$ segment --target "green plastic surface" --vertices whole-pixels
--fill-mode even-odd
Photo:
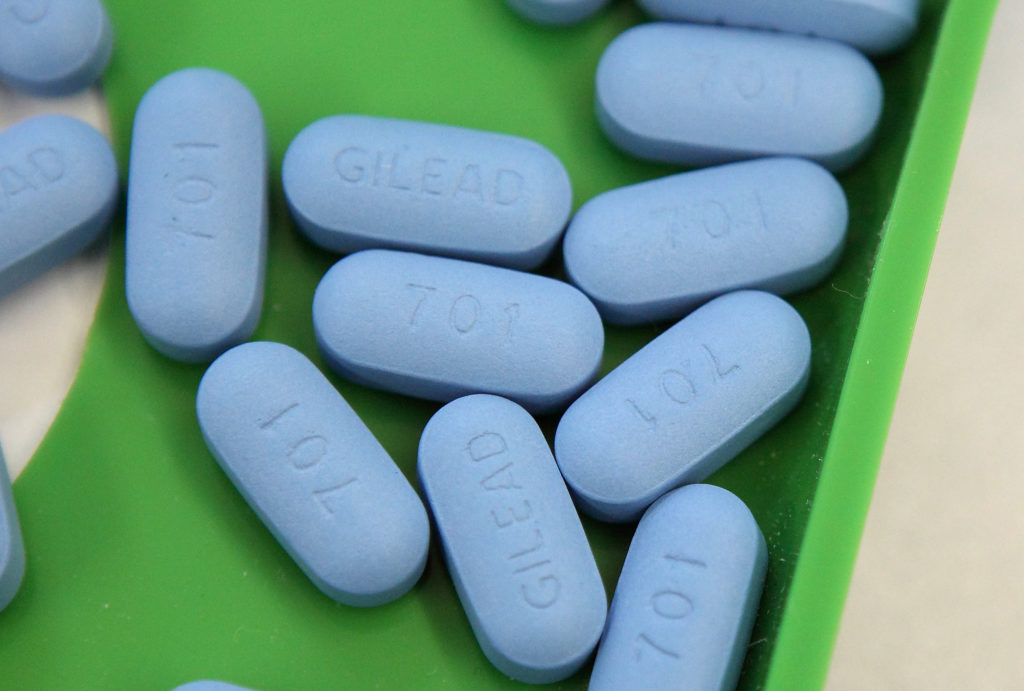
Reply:
[[[409,595],[385,607],[366,610],[338,606],[315,589],[250,511],[206,450],[195,421],[194,394],[204,368],[171,362],[146,346],[131,320],[123,296],[123,215],[115,224],[108,278],[78,377],[51,431],[14,487],[29,559],[22,591],[0,617],[0,687],[15,689],[166,689],[196,678],[216,678],[261,689],[494,689],[518,687],[491,667],[476,645],[434,541],[426,574]],[[995,0],[924,0],[920,33],[906,50],[879,63],[887,99],[878,141],[865,161],[841,178],[852,207],[849,241],[837,272],[817,288],[791,298],[809,325],[814,345],[811,383],[805,400],[785,421],[710,479],[747,501],[769,541],[769,574],[740,688],[786,689],[819,687],[825,671]],[[336,257],[304,242],[287,217],[279,180],[280,161],[291,138],[308,123],[330,113],[353,112],[441,122],[526,136],[545,144],[563,160],[572,178],[577,205],[602,191],[672,171],[624,157],[604,141],[592,114],[593,73],[601,50],[617,33],[644,18],[631,3],[617,2],[590,22],[564,31],[525,24],[498,0],[432,0],[428,2],[185,0],[164,3],[106,0],[118,36],[115,57],[105,79],[118,158],[125,172],[133,111],[146,87],[171,70],[199,64],[227,70],[249,86],[264,109],[272,156],[272,224],[265,307],[256,338],[289,342],[325,368],[315,345],[310,315],[314,287]],[[330,377],[412,480],[419,432],[437,405],[356,387]],[[610,595],[633,528],[584,521]],[[608,330],[604,371],[610,370],[663,327]],[[555,688],[585,689],[588,668]],[[544,271],[560,276],[560,255]],[[541,420],[549,435],[558,420]]]

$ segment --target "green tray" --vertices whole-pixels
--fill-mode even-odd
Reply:
[[[123,215],[115,224],[107,282],[76,381],[50,433],[14,487],[29,559],[22,591],[0,617],[0,686],[6,689],[166,689],[196,678],[217,678],[261,689],[498,689],[518,686],[491,667],[475,643],[434,540],[426,573],[410,594],[385,607],[366,610],[335,605],[309,582],[247,507],[207,452],[195,423],[193,394],[204,368],[171,362],[147,348],[131,320],[123,296]],[[769,541],[770,569],[740,687],[784,691],[822,685],[991,17],[996,0],[923,0],[921,30],[907,50],[878,63],[887,99],[877,144],[863,162],[841,178],[851,205],[849,240],[839,269],[819,287],[791,298],[809,325],[814,345],[811,384],[803,403],[778,426],[709,480],[734,491],[749,504]],[[336,258],[302,240],[287,217],[279,179],[280,161],[291,138],[306,124],[329,113],[354,112],[440,122],[525,136],[540,141],[561,157],[572,177],[577,205],[602,191],[673,171],[622,156],[605,141],[592,116],[593,74],[601,50],[617,33],[644,19],[632,3],[616,2],[595,19],[569,30],[546,30],[523,23],[498,0],[432,0],[428,3],[218,0],[107,0],[118,37],[115,57],[105,79],[118,158],[125,171],[133,112],[145,89],[168,71],[198,64],[227,70],[249,86],[265,110],[272,157],[272,223],[265,307],[256,338],[289,342],[325,368],[314,342],[310,313],[314,287]],[[419,432],[437,405],[366,389],[331,378],[412,480]],[[584,521],[610,595],[633,528]],[[604,372],[609,370],[665,327],[608,330]],[[555,688],[584,689],[589,668]],[[560,256],[543,269],[560,276]],[[558,420],[541,420],[549,435]]]

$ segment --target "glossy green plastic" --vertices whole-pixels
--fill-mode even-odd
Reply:
[[[408,595],[385,607],[355,610],[329,601],[307,580],[241,499],[205,448],[195,420],[194,396],[203,368],[169,361],[145,345],[124,304],[123,213],[115,225],[107,283],[76,382],[47,438],[14,486],[29,560],[22,590],[0,617],[0,686],[15,689],[168,689],[189,680],[212,677],[259,689],[497,689],[518,687],[488,664],[473,637],[434,541],[426,574]],[[838,271],[818,287],[791,298],[810,328],[814,345],[811,384],[803,403],[777,427],[710,479],[747,501],[769,542],[769,574],[740,686],[785,691],[822,685],[995,1],[923,0],[920,32],[907,49],[878,63],[887,98],[877,143],[863,162],[841,177],[852,211],[848,243]],[[617,2],[577,28],[555,30],[528,25],[498,0],[433,0],[429,3],[389,2],[182,0],[166,3],[106,0],[116,31],[116,53],[105,79],[117,152],[124,177],[134,107],[148,86],[171,70],[200,64],[228,71],[248,85],[264,109],[271,149],[271,237],[264,313],[255,337],[291,343],[322,367],[309,316],[314,287],[336,258],[303,240],[287,217],[279,176],[281,158],[292,136],[314,119],[343,111],[424,120],[510,133],[538,140],[562,158],[573,180],[576,205],[607,189],[670,173],[673,169],[632,161],[604,141],[593,116],[593,74],[602,49],[617,33],[645,18],[631,3]],[[412,480],[419,434],[436,405],[357,387],[335,377],[331,378]],[[624,556],[633,527],[586,523],[609,594]],[[609,330],[603,370],[608,371],[665,326]],[[554,688],[585,689],[589,667]],[[543,269],[559,277],[560,256]],[[555,418],[541,422],[550,436]]]

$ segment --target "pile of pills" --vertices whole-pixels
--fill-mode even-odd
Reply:
[[[483,653],[506,676],[538,685],[566,679],[596,655],[589,688],[731,688],[737,681],[767,568],[765,539],[745,504],[726,490],[699,483],[766,432],[801,400],[810,372],[811,337],[800,315],[780,297],[819,283],[839,261],[848,219],[847,201],[833,174],[857,163],[872,139],[882,108],[882,84],[870,62],[842,40],[872,55],[893,50],[910,36],[916,21],[916,1],[822,3],[812,0],[765,3],[641,0],[654,18],[734,25],[652,23],[630,29],[610,43],[596,71],[596,115],[612,143],[640,158],[706,168],[614,190],[587,201],[571,219],[572,189],[564,165],[541,144],[504,134],[370,116],[338,115],[312,122],[289,145],[280,174],[291,217],[311,243],[345,255],[324,275],[313,297],[312,323],[323,359],[341,377],[365,386],[445,403],[424,428],[418,454],[419,495],[353,409],[305,355],[284,344],[249,341],[262,311],[268,225],[268,143],[258,103],[240,81],[209,68],[182,69],[153,84],[138,106],[132,133],[126,235],[126,297],[134,322],[154,349],[180,362],[211,362],[198,388],[195,414],[208,449],[243,497],[315,586],[335,601],[364,608],[394,601],[418,582],[427,561],[432,516],[452,580]],[[106,228],[115,209],[118,173],[108,144],[95,130],[71,118],[44,115],[0,132],[0,210],[13,222],[0,239],[0,292],[7,292],[82,249]],[[110,55],[111,27],[98,1],[15,4],[0,22],[0,80],[37,94],[83,89],[98,76]],[[577,509],[603,522],[639,521],[610,607]],[[15,596],[24,570],[24,553],[5,467],[0,469],[0,609]],[[614,325],[677,322],[595,384],[604,348],[603,321]],[[605,0],[507,0],[516,11],[541,24],[572,24],[601,9]],[[530,273],[550,256],[563,235],[564,268],[573,285]],[[561,414],[552,452],[533,415]],[[222,682],[193,682],[188,691],[238,689]]]

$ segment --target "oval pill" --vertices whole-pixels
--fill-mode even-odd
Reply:
[[[435,520],[452,579],[477,639],[487,658],[502,672],[518,680],[536,684],[557,682],[575,673],[589,657],[602,633],[608,604],[601,579],[582,525],[540,427],[523,408],[504,398],[480,394],[457,399],[440,409],[429,421],[419,442],[418,475]]]
[[[267,341],[239,345],[223,354],[210,366],[200,382],[196,403],[198,421],[208,448],[250,506],[315,585],[328,596],[346,605],[377,606],[398,598],[413,586],[424,569],[429,539],[429,523],[420,498],[377,440],[337,391],[306,357],[288,346]]]
[[[559,26],[574,24],[584,20],[595,13],[607,4],[608,0],[507,0],[510,7],[525,18],[538,24]]]
[[[508,135],[435,124],[355,115],[339,115],[321,119],[302,130],[290,144],[283,163],[282,180],[289,208],[300,230],[313,242],[332,251],[347,253],[369,248],[386,247],[453,256],[521,269],[534,268],[544,261],[561,235],[571,211],[572,191],[564,166],[549,150],[532,141]]]
[[[118,177],[115,159],[106,139],[92,127],[80,120],[60,115],[45,115],[23,120],[0,133],[0,290],[0,294],[8,293],[29,280],[78,253],[105,231],[115,210],[118,194]]]
[[[731,492],[709,485],[691,485],[668,493],[649,508],[637,526],[613,598],[606,631],[599,648],[589,684],[589,691],[696,689],[732,689],[736,686],[757,610],[767,566],[765,539],[746,505]]]
[[[209,680],[203,680],[191,682],[177,687],[172,691],[250,691],[250,689],[231,684],[225,682]]]
[[[5,4],[0,16],[0,80],[18,90],[41,96],[55,96],[77,92],[89,86],[102,74],[112,54],[113,34],[107,13],[99,0],[15,0]]]
[[[25,552],[19,523],[14,503],[9,473],[1,450],[0,452],[0,611],[6,608],[19,590],[25,570]]]
[[[644,159],[697,166],[770,155],[793,155],[813,159],[833,171],[845,170],[859,159],[866,150],[881,113],[883,97],[881,80],[870,62],[851,47],[829,40],[732,28],[680,24],[656,23],[637,26],[619,35],[602,54],[596,74],[596,107],[599,124],[613,143],[627,152]]]
[[[679,318],[714,296],[742,288],[754,288],[780,294],[792,293],[816,284],[831,272],[840,257],[848,221],[848,207],[843,189],[829,172],[808,160],[792,158],[765,158],[683,173],[606,192],[587,202],[574,217],[564,239],[564,261],[570,280],[593,300],[604,320],[620,325]]]
[[[155,83],[141,100],[134,120],[129,177],[126,238],[126,292],[129,309],[145,339],[155,348],[172,359],[190,362],[208,362],[226,349],[249,338],[257,326],[262,305],[267,241],[267,149],[263,120],[257,102],[240,82],[224,73],[201,67],[174,72]]]
[[[638,0],[638,4],[654,17],[663,20],[723,24],[761,29],[773,29],[791,33],[806,34],[848,43],[870,55],[884,54],[899,48],[911,37],[916,29],[919,11],[919,0],[776,0],[770,2],[751,2],[747,0]]]
[[[533,412],[548,412],[564,406],[595,378],[602,358],[604,335],[599,315],[588,299],[572,286],[549,278],[471,262],[389,250],[368,250],[345,257],[327,272],[317,289],[313,301],[313,320],[317,341],[327,361],[338,373],[360,384],[426,399],[448,401],[470,393],[494,393],[511,399]]]
[[[773,426],[798,402],[808,382],[811,340],[801,316],[782,299],[764,292],[738,291],[714,299],[668,329],[593,386],[570,406],[558,424],[554,444],[556,460],[581,509],[597,519],[612,521],[635,520],[650,503],[674,487],[703,480]]]

